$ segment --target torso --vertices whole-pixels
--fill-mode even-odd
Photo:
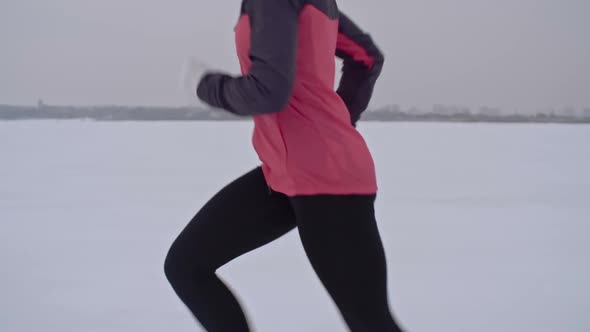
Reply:
[[[322,194],[374,194],[377,190],[374,162],[370,152],[362,136],[351,124],[347,108],[334,89],[335,71],[335,51],[338,32],[337,7],[333,0],[306,1],[300,8],[295,84],[293,93],[285,109],[277,113],[254,116],[253,144],[261,160],[267,182],[272,189],[290,196]],[[235,30],[237,52],[243,74],[247,75],[251,66],[250,53],[250,19],[246,0],[243,5],[243,9]]]

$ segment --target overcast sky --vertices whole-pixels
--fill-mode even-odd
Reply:
[[[436,104],[458,104],[473,107],[484,105],[524,109],[567,106],[590,107],[590,0],[400,0],[340,0],[339,6],[372,35],[386,55],[386,66],[376,89],[373,106],[396,103],[405,107],[414,105],[426,107]],[[0,0],[0,103],[34,104],[39,97],[51,104],[104,104],[179,105],[186,102],[178,88],[181,68],[187,56],[195,55],[218,68],[237,74],[238,67],[233,44],[233,29],[239,10],[240,0],[50,0]]]

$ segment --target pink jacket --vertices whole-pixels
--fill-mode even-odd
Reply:
[[[290,196],[326,194],[375,194],[377,189],[374,161],[366,143],[354,126],[368,103],[383,63],[383,57],[372,42],[370,37],[365,34],[337,9],[334,0],[307,1],[285,0],[245,0],[240,18],[235,28],[236,46],[243,76],[234,78],[223,74],[208,74],[201,82],[197,90],[199,97],[211,105],[242,115],[252,115],[254,119],[253,145],[261,161],[267,183],[274,190]],[[344,60],[343,74],[337,91],[334,90],[335,76],[335,54]]]

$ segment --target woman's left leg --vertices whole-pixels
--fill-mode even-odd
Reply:
[[[165,273],[176,293],[206,330],[212,332],[246,332],[250,331],[246,317],[236,297],[218,276],[216,270],[232,260],[244,254],[262,246],[284,235],[295,227],[295,219],[288,197],[282,194],[269,191],[262,170],[258,168],[240,177],[225,187],[206,203],[180,234],[171,246],[165,261]]]

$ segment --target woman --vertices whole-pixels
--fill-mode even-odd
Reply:
[[[377,189],[373,160],[365,142],[354,126],[367,106],[383,64],[383,57],[368,35],[364,34],[354,23],[339,11],[334,0],[243,0],[239,22],[235,29],[237,50],[243,76],[233,77],[220,73],[209,73],[203,76],[196,90],[199,98],[209,105],[243,116],[254,116],[253,144],[263,165],[239,178],[221,190],[201,209],[173,243],[165,262],[165,273],[176,293],[208,332],[236,332],[249,331],[247,320],[236,299],[215,273],[217,269],[237,257],[266,244],[297,228],[306,253],[317,275],[334,301],[351,331],[384,332],[401,331],[389,310],[385,254],[375,220],[374,205]],[[344,60],[343,73],[338,90],[334,91],[334,54]]]

